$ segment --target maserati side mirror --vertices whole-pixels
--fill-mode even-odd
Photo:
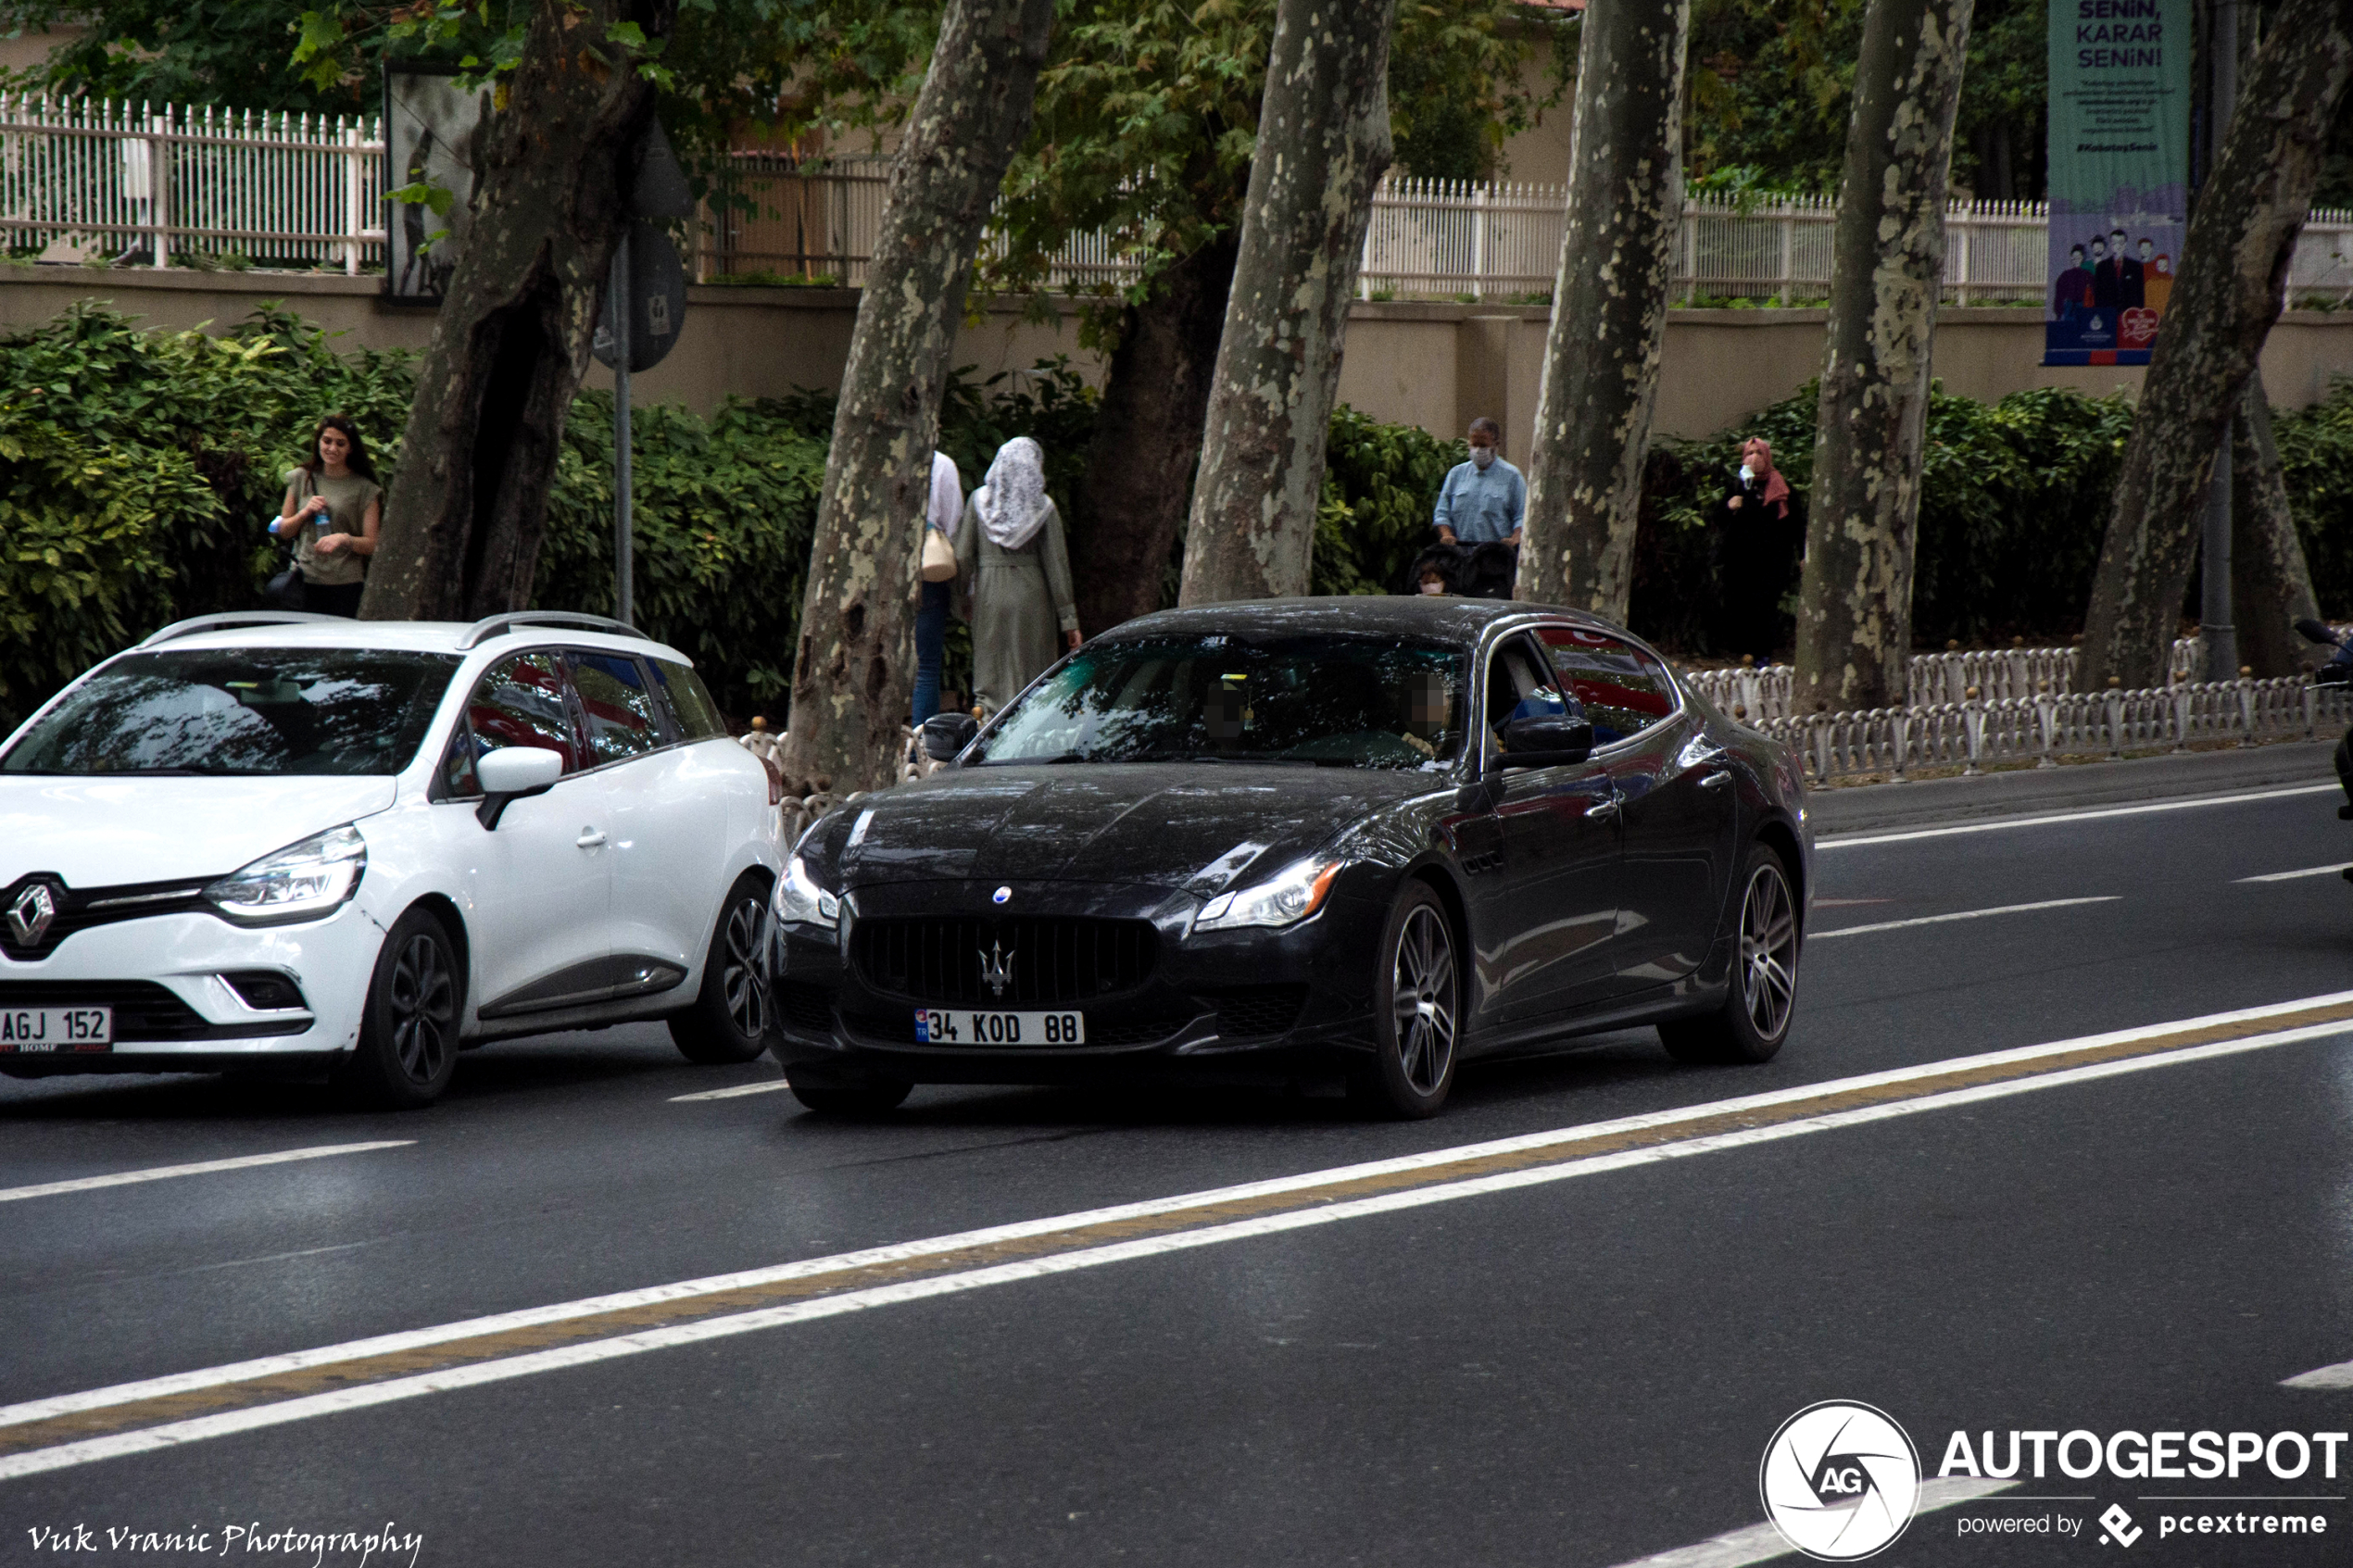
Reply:
[[[935,761],[951,761],[969,745],[978,729],[977,721],[968,714],[958,712],[937,714],[922,725],[922,744],[925,754]]]

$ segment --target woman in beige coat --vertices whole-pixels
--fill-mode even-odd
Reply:
[[[1054,504],[1045,492],[1041,449],[1036,440],[1021,435],[1004,444],[965,507],[955,534],[960,590],[967,598],[963,615],[972,627],[975,702],[992,714],[1081,639],[1063,527]]]

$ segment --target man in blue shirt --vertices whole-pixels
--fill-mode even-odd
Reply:
[[[1497,446],[1501,430],[1494,420],[1481,416],[1471,423],[1468,433],[1469,460],[1453,467],[1445,479],[1434,508],[1434,521],[1440,539],[1446,544],[1477,544],[1502,541],[1517,546],[1521,542],[1527,487],[1521,472],[1499,456]]]

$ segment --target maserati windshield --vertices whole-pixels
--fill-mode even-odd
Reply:
[[[1393,769],[1436,769],[1451,762],[1462,744],[1466,660],[1461,648],[1442,644],[1340,635],[1258,637],[1209,635],[1193,638],[1107,643],[1087,647],[1017,701],[980,746],[975,760],[990,764],[1194,761],[1277,762]]]

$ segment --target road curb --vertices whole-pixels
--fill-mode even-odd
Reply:
[[[2334,739],[2285,742],[2248,747],[1920,781],[1815,789],[1808,796],[1808,817],[1817,836],[2039,814],[2057,810],[2246,791],[2277,785],[2331,782],[2334,779]]]

